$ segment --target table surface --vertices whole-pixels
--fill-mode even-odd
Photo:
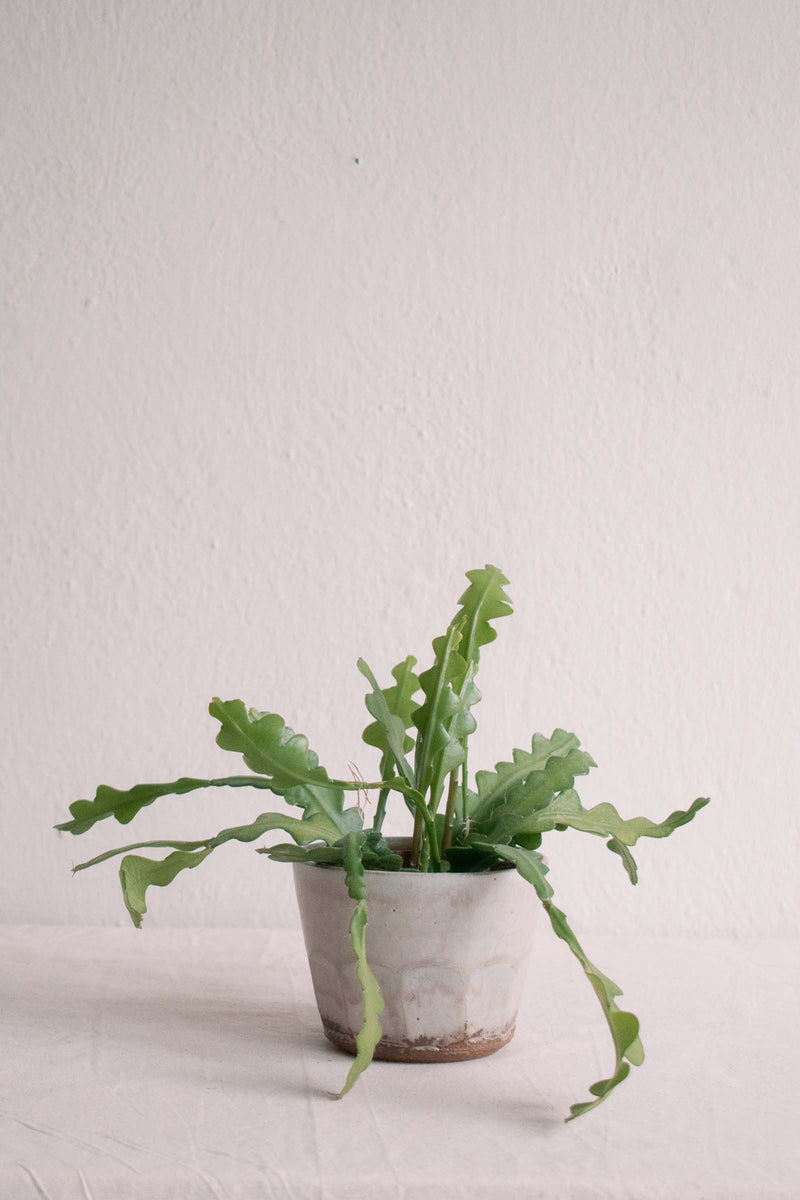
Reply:
[[[587,939],[587,952],[626,990],[623,1002],[640,1016],[647,1060],[598,1110],[565,1125],[569,1103],[588,1098],[588,1084],[608,1073],[613,1058],[607,1028],[585,977],[563,944],[539,931],[515,1040],[491,1059],[453,1064],[373,1063],[345,1101],[333,1102],[350,1062],[322,1038],[300,932],[289,930],[211,930],[44,927],[0,927],[0,993],[3,1039],[0,1097],[0,1197],[4,1200],[224,1200],[303,1200],[519,1197],[555,1200],[800,1197],[798,985],[800,981],[800,942]]]

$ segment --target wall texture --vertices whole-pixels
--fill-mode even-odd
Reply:
[[[361,743],[364,683],[353,665],[361,653],[381,676],[406,652],[424,659],[454,610],[465,569],[493,561],[507,573],[517,609],[483,659],[475,765],[490,765],[557,724],[576,731],[601,766],[581,788],[583,799],[658,818],[704,794],[714,804],[669,841],[642,843],[636,890],[597,839],[552,834],[547,845],[557,896],[580,930],[773,934],[798,930],[800,823],[793,770],[798,728],[798,419],[800,10],[796,3],[380,0],[3,0],[2,19],[3,450],[2,920],[11,922],[126,922],[113,862],[71,879],[69,863],[140,837],[200,837],[262,811],[263,795],[240,791],[165,800],[125,828],[106,822],[80,840],[50,830],[95,785],[230,772],[205,706],[214,693],[278,711],[309,736],[331,773],[375,766]],[[290,872],[232,844],[151,900],[153,925],[294,923]]]

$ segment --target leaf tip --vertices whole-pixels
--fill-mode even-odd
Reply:
[[[342,1100],[351,1090],[363,1069],[355,1062],[350,1069],[346,1082],[339,1093],[334,1095],[335,1100]]]

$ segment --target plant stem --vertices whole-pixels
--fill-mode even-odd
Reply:
[[[413,834],[411,858],[411,867],[415,869],[419,867],[422,849],[423,829],[422,814],[418,808],[415,812]]]
[[[468,789],[468,739],[465,738],[461,740],[464,747],[464,759],[461,768],[461,783],[459,799],[459,809],[458,816],[462,822],[466,821],[468,814],[468,799],[467,795]]]
[[[434,818],[418,792],[414,796],[416,809],[415,822],[415,839],[412,848],[412,859],[411,866],[426,873],[430,863],[435,872],[440,872],[442,868],[437,832]],[[418,838],[417,831],[418,821],[420,829]]]
[[[458,785],[458,769],[451,772],[445,812],[441,848],[441,854],[445,853],[451,844]]]
[[[421,794],[400,777],[395,777],[374,782],[346,780],[315,779],[314,784],[334,788],[341,788],[346,791],[373,789],[385,789],[398,791],[413,800],[415,809],[415,840],[418,823],[423,827],[426,835],[434,871],[441,871],[441,861],[435,823]],[[421,850],[424,839],[420,830],[419,845]],[[412,866],[417,865],[412,857]]]
[[[390,789],[387,787],[381,789],[372,826],[373,830],[380,831],[384,822],[387,800]],[[382,778],[385,778],[390,771],[393,759],[391,752],[387,751],[382,755],[380,770]]]

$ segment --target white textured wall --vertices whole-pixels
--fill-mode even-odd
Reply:
[[[71,880],[69,863],[141,836],[201,836],[262,811],[264,795],[242,792],[167,799],[124,828],[106,822],[80,840],[50,830],[95,785],[230,772],[205,707],[214,693],[278,711],[310,737],[331,772],[375,768],[360,740],[364,684],[353,663],[362,653],[381,675],[408,651],[423,657],[452,614],[466,568],[494,561],[509,575],[517,612],[485,654],[474,765],[490,765],[537,729],[574,728],[600,763],[581,795],[657,818],[705,793],[714,805],[669,841],[640,843],[641,884],[634,890],[601,842],[578,834],[550,835],[551,879],[579,929],[776,933],[798,928],[798,421],[800,8],[795,2],[571,3],[470,0],[307,2],[4,0],[2,11],[4,362],[3,526],[2,917],[5,921],[126,922],[113,863]],[[151,923],[246,924],[295,921],[289,871],[233,844],[151,900]]]

